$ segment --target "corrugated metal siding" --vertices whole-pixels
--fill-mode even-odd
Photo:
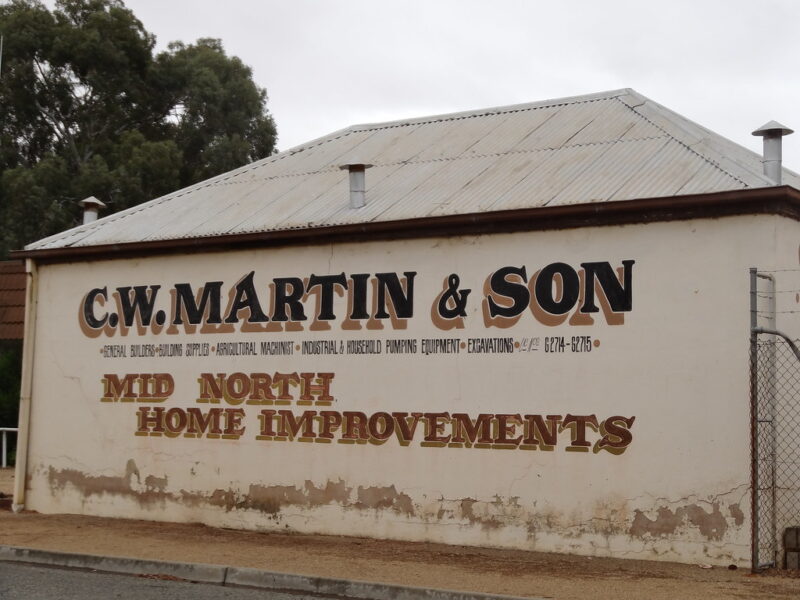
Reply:
[[[770,186],[761,173],[760,157],[662,107],[629,89],[533,104],[349,128],[129,210],[32,244],[29,249],[81,246],[245,233],[568,204],[614,201]],[[359,210],[350,209],[347,174],[338,167],[348,162],[365,162],[375,165],[367,171],[367,205]],[[800,188],[800,177],[787,171],[785,182]]]
[[[25,270],[23,261],[5,261],[0,263],[0,340],[23,340],[26,282]]]

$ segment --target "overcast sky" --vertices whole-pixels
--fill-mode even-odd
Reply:
[[[616,0],[335,0],[129,0],[125,2],[156,37],[160,49],[173,40],[191,42],[200,37],[221,37],[228,53],[238,56],[253,69],[255,80],[269,92],[268,106],[277,123],[281,151],[349,125],[528,102],[629,87],[712,130],[761,153],[761,140],[749,133],[772,118],[800,131],[800,0],[671,0],[667,2]],[[785,139],[784,165],[800,172],[800,132]]]

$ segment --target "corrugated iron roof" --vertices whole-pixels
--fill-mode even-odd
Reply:
[[[527,208],[662,197],[772,186],[762,173],[760,156],[686,119],[628,88],[599,94],[385,123],[353,126],[149,202],[31,244],[26,249],[35,250],[252,233]],[[350,208],[347,173],[338,167],[353,161],[375,165],[367,171],[367,204],[361,209]],[[800,176],[784,169],[784,183],[800,189]]]
[[[26,280],[24,262],[20,261],[2,261],[0,265],[0,340],[23,340]]]

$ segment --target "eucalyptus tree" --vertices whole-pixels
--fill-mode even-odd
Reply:
[[[37,0],[14,0],[0,7],[0,32],[4,39],[0,85],[0,257],[29,242],[78,224],[79,212],[77,201],[92,194],[107,203],[110,211],[118,211],[275,152],[276,126],[266,107],[266,91],[254,83],[251,69],[238,58],[226,54],[221,40],[204,38],[193,43],[173,42],[163,52],[155,53],[155,38],[120,0],[57,0],[52,10]]]

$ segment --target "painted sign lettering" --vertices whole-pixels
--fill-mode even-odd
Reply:
[[[188,282],[174,283],[165,295],[160,284],[149,284],[93,288],[82,297],[78,313],[81,330],[88,337],[127,335],[132,328],[139,334],[186,334],[269,333],[331,330],[334,323],[343,331],[358,330],[406,329],[409,320],[415,318],[415,282],[418,272],[417,271],[390,272],[275,277],[265,284],[256,284],[256,271],[249,271],[230,287],[222,281],[208,281],[196,286]],[[483,283],[481,302],[483,325],[487,328],[507,328],[515,325],[527,310],[538,323],[551,327],[565,323],[575,326],[594,324],[594,315],[601,312],[609,325],[624,324],[624,315],[633,309],[633,260],[624,260],[616,271],[610,262],[582,262],[578,268],[557,261],[533,272],[526,265],[502,267],[490,274]],[[456,272],[444,277],[441,294],[430,300],[430,321],[440,330],[463,328],[468,311],[472,288],[462,286],[462,279]]]

